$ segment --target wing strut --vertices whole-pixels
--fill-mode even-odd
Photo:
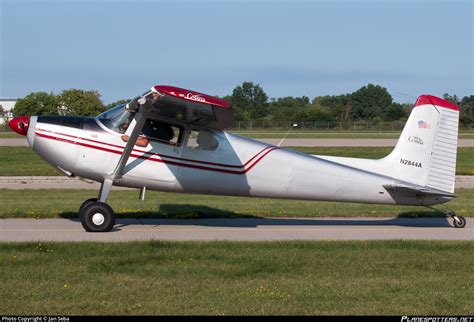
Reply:
[[[115,180],[118,180],[122,178],[124,169],[127,163],[132,151],[135,144],[139,136],[148,116],[148,112],[151,104],[149,100],[147,100],[136,110],[134,118],[135,124],[122,154],[113,173],[105,177],[100,189],[98,201],[105,203]]]

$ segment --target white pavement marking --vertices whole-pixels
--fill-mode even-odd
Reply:
[[[14,147],[23,146],[29,146],[29,145],[26,139],[22,138],[0,138],[0,146],[16,146]]]
[[[291,146],[318,147],[318,146],[325,147],[348,147],[352,146],[357,147],[357,146],[368,147],[393,147],[399,139],[350,139],[346,138],[342,139],[336,139],[326,138],[318,139],[296,138],[286,138],[282,144],[282,146],[290,147]],[[0,146],[29,146],[26,139],[18,138],[0,138]],[[474,139],[458,139],[458,147],[474,147]],[[260,139],[256,138],[260,141],[275,145],[279,143],[280,138],[270,139]]]
[[[300,218],[272,218],[250,219],[235,218],[237,219],[198,219],[188,220],[146,219],[118,219],[113,231],[108,233],[86,233],[77,219],[0,219],[0,242],[70,241],[89,241],[118,242],[148,240],[204,241],[219,240],[252,241],[295,240],[430,240],[474,240],[474,220],[468,217],[466,228],[462,229],[453,228],[449,220],[442,218],[320,218],[316,219]]]
[[[71,178],[64,176],[0,176],[0,189],[20,190],[27,189],[88,189],[97,190],[100,188],[100,184],[96,182],[84,181],[77,178]],[[474,188],[474,176],[456,176],[455,185],[457,189],[467,188],[470,189]],[[133,188],[127,188],[114,186],[114,190],[129,190]]]
[[[460,189],[464,188],[466,189],[470,189],[474,188],[474,176],[460,175],[459,175],[455,177],[455,187],[456,189]]]

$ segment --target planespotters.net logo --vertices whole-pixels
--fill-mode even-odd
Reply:
[[[474,322],[474,316],[462,317],[427,317],[415,316],[411,317],[407,316],[402,316],[401,321],[402,322]]]

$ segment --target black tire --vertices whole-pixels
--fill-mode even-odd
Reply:
[[[80,220],[82,225],[86,231],[91,232],[109,232],[113,227],[115,223],[115,216],[114,212],[111,207],[104,203],[100,202],[90,202],[83,210],[80,214]]]
[[[87,205],[88,205],[93,202],[97,202],[98,198],[92,198],[87,200],[82,203],[79,209],[79,217],[80,215]]]
[[[466,225],[466,219],[464,217],[460,216],[455,216],[457,217],[453,218],[453,223],[454,227],[459,228],[464,228]]]

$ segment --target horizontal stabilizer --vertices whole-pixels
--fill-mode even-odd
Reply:
[[[455,195],[451,193],[438,190],[427,187],[417,187],[397,184],[393,184],[391,185],[383,185],[386,189],[394,191],[399,191],[399,192],[416,194],[421,195],[434,195],[438,196],[455,197]]]

